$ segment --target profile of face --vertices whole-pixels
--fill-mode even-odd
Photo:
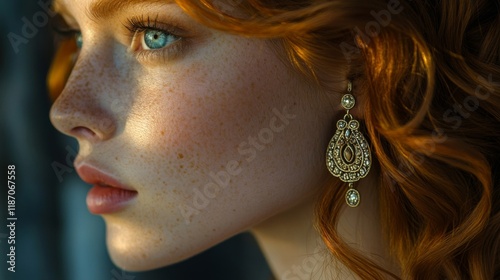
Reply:
[[[325,148],[331,135],[338,108],[330,104],[339,97],[320,90],[287,64],[284,54],[266,40],[233,35],[212,29],[200,24],[190,17],[175,3],[163,1],[59,0],[57,4],[70,29],[82,31],[77,39],[81,45],[76,62],[65,88],[52,107],[50,117],[58,130],[77,139],[80,148],[74,165],[84,180],[94,185],[86,199],[91,212],[102,215],[106,223],[107,245],[113,261],[126,270],[147,270],[174,263],[192,256],[275,215],[303,202],[315,193],[328,175],[324,161]]]

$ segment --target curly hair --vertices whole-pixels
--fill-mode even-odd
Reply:
[[[356,79],[357,91],[365,99],[364,122],[379,174],[378,187],[382,226],[392,254],[399,265],[403,279],[500,279],[500,3],[496,0],[459,1],[451,0],[392,0],[376,1],[306,0],[186,1],[178,0],[178,4],[189,14],[208,26],[236,34],[270,39],[285,50],[290,64],[312,81],[326,88],[335,83],[335,73],[348,68],[350,78]],[[344,242],[336,231],[344,189],[341,182],[334,180],[324,189],[316,208],[317,228],[332,254],[363,279],[384,279],[388,276],[399,279]]]

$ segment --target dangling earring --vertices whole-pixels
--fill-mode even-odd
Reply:
[[[367,141],[359,130],[359,122],[353,119],[353,116],[348,112],[355,106],[355,99],[352,93],[352,84],[349,80],[346,94],[341,98],[341,104],[347,111],[343,118],[337,121],[337,129],[328,146],[326,154],[326,160],[327,168],[333,176],[338,177],[344,182],[350,183],[348,189],[345,195],[345,199],[348,206],[353,207],[357,207],[360,202],[360,194],[354,187],[354,183],[367,176],[371,166],[371,152]]]

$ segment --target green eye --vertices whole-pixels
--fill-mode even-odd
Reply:
[[[81,32],[77,32],[75,35],[75,41],[78,48],[81,49],[83,44],[83,39],[82,34]]]
[[[143,48],[146,49],[161,49],[178,40],[179,38],[176,36],[167,32],[162,31],[158,30],[149,29],[149,30],[144,31],[143,40]]]

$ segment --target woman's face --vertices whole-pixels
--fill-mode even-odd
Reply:
[[[299,203],[316,191],[327,175],[324,163],[324,151],[332,131],[334,115],[329,96],[320,92],[284,63],[277,51],[263,40],[230,35],[202,26],[185,14],[176,4],[165,1],[60,0],[58,4],[71,28],[81,30],[83,42],[76,64],[64,90],[52,107],[51,120],[57,129],[77,139],[80,147],[75,166],[82,177],[96,185],[87,198],[90,211],[103,215],[107,228],[107,245],[112,258],[117,265],[129,270],[145,270],[167,265],[190,257]],[[114,178],[116,183],[101,174]],[[125,188],[136,192],[125,191],[118,188]]]

